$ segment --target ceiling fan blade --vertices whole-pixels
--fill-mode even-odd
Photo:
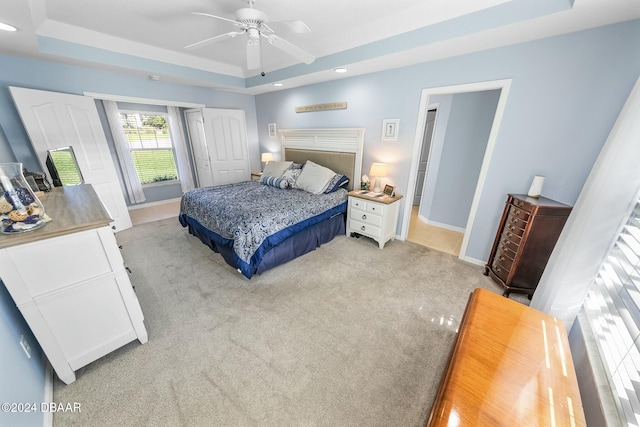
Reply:
[[[307,52],[285,40],[273,34],[268,36],[265,36],[271,44],[299,60],[307,64],[311,64],[315,59],[315,57]]]
[[[198,12],[190,12],[193,14],[198,15],[205,16],[226,21],[233,23],[235,25],[242,25],[240,22],[230,19],[214,15],[206,13]]]
[[[257,69],[261,67],[260,43],[260,39],[250,38],[247,43],[246,53],[247,55],[247,69],[252,70]]]
[[[282,21],[270,22],[269,25],[273,27],[276,32],[303,33],[307,33],[311,32],[310,28],[301,20],[290,20],[288,21]]]
[[[190,49],[202,47],[207,45],[231,38],[244,33],[241,31],[239,32],[232,32],[220,35],[205,39],[195,43],[185,46],[186,49]]]

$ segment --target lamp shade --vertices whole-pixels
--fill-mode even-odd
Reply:
[[[370,170],[369,175],[370,175],[374,177],[386,177],[388,173],[388,166],[387,164],[379,163],[373,163]]]
[[[261,154],[261,161],[265,163],[267,163],[271,161],[273,161],[273,154],[270,152],[266,152]]]

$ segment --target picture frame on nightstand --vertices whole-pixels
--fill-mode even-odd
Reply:
[[[395,187],[391,185],[387,184],[386,184],[383,190],[383,193],[388,196],[392,198],[395,194]]]

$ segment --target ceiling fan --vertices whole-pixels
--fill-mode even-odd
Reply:
[[[205,39],[184,47],[190,49],[201,47],[241,35],[246,34],[248,38],[246,47],[247,61],[247,68],[251,70],[261,68],[261,51],[260,44],[263,37],[268,43],[290,55],[302,62],[309,64],[315,60],[314,56],[280,37],[267,25],[268,19],[265,13],[253,8],[254,0],[248,0],[249,7],[240,9],[235,12],[236,20],[201,12],[192,12],[193,14],[205,16],[229,22],[238,27],[238,31],[231,32]],[[283,25],[291,31],[299,33],[310,32],[309,28],[300,20],[282,21],[273,24]]]

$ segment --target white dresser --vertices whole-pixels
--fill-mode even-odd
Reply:
[[[76,380],[74,371],[136,339],[143,343],[147,342],[147,332],[143,322],[143,314],[131,284],[113,231],[110,225],[111,219],[91,185],[55,188],[41,197],[46,212],[53,220],[44,227],[36,231],[0,236],[0,277],[31,329],[59,378],[68,384]]]
[[[378,242],[380,249],[382,249],[387,241],[395,239],[399,207],[398,201],[403,197],[399,195],[392,197],[371,197],[369,193],[358,190],[355,190],[348,193],[348,213],[347,234],[354,236],[361,235],[369,237]]]

